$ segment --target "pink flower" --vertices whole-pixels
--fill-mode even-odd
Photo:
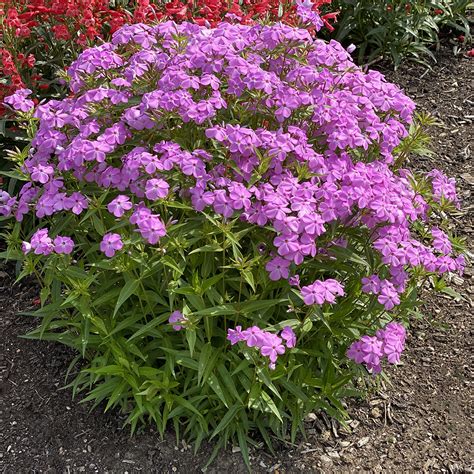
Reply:
[[[32,247],[30,243],[26,241],[23,241],[22,244],[22,251],[25,255],[29,253],[32,249]]]
[[[355,362],[359,364],[363,363],[364,352],[362,350],[362,346],[360,341],[356,341],[352,343],[347,352],[347,357],[351,359]]]
[[[393,284],[387,280],[381,280],[381,286],[379,295],[377,299],[380,304],[384,305],[386,310],[391,310],[396,306],[400,304],[400,299],[398,293],[395,288]]]
[[[260,328],[256,326],[253,326],[241,332],[243,338],[246,342],[248,347],[256,347],[254,346],[260,347],[262,342],[263,332]]]
[[[147,181],[146,186],[145,194],[147,198],[153,201],[159,199],[164,198],[168,195],[169,189],[169,185],[165,180],[161,179],[151,179]]]
[[[88,205],[86,198],[82,194],[78,192],[74,192],[73,194],[65,199],[65,204],[67,209],[71,209],[74,214],[79,215],[83,210],[87,209]]]
[[[31,177],[32,180],[40,183],[43,184],[47,183],[52,175],[54,174],[54,168],[51,166],[44,166],[40,164],[35,167],[32,168]]]
[[[323,304],[325,300],[324,297],[325,290],[324,289],[319,281],[315,281],[312,285],[305,286],[301,288],[301,293],[303,300],[306,305],[319,304]]]
[[[360,340],[353,342],[346,353],[347,357],[359,364],[364,364],[374,374],[381,372],[381,360],[385,355],[389,363],[394,364],[399,363],[401,354],[404,348],[406,333],[405,329],[400,323],[392,322],[386,325],[384,329],[378,330],[375,336],[363,336]]]
[[[262,338],[260,349],[262,355],[267,357],[270,359],[271,363],[275,363],[279,355],[283,354],[285,352],[285,348],[282,343],[282,339],[276,335],[270,333],[266,333],[264,338]]]
[[[54,245],[54,251],[59,254],[68,254],[72,253],[74,247],[74,243],[72,239],[68,237],[57,236],[53,241]]]
[[[231,345],[233,345],[240,341],[244,339],[244,337],[242,334],[242,327],[240,326],[236,326],[235,330],[231,329],[228,329],[228,333],[227,338],[231,343]]]
[[[299,275],[295,275],[289,278],[289,284],[298,288],[300,287],[300,277]]]
[[[48,229],[40,229],[33,234],[31,240],[30,245],[32,249],[36,255],[47,255],[51,254],[54,250],[52,239],[48,236]],[[25,245],[25,250],[29,246]]]
[[[119,195],[113,200],[109,203],[107,207],[108,211],[118,218],[122,217],[127,211],[131,209],[133,205],[128,196],[123,195]]]
[[[115,233],[108,233],[104,235],[104,236],[100,244],[100,249],[106,256],[110,258],[114,256],[116,252],[123,248],[123,243],[119,234]]]
[[[380,291],[380,283],[381,285],[380,278],[376,275],[370,275],[372,276],[362,278],[362,291],[366,293],[373,294],[373,293],[378,294]]]
[[[287,326],[285,326],[281,332],[281,337],[286,341],[286,345],[288,348],[292,348],[296,346],[296,336],[294,332],[291,327]]]
[[[267,263],[265,268],[269,273],[269,278],[274,281],[276,281],[283,278],[287,279],[289,276],[289,267],[291,262],[283,258],[279,257],[275,257]]]
[[[323,281],[317,280],[312,284],[301,288],[301,294],[306,305],[318,304],[322,304],[325,302],[334,303],[335,301],[336,295],[344,296],[344,291],[342,285],[337,280],[331,279]]]
[[[174,324],[177,323],[183,323],[188,320],[187,319],[182,313],[182,312],[178,310],[171,313],[168,322],[174,326],[172,326],[175,331],[179,331],[184,327],[180,324]]]

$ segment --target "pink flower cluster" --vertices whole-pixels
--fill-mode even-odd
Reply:
[[[427,175],[431,180],[434,198],[439,202],[443,199],[455,203],[458,208],[459,206],[459,200],[457,196],[456,189],[456,183],[454,178],[449,178],[442,173],[441,171],[434,169]]]
[[[9,96],[4,99],[4,103],[10,106],[16,111],[27,112],[34,108],[35,104],[32,99],[28,99],[28,96],[32,94],[32,91],[29,89],[19,89],[13,94]]]
[[[324,281],[317,280],[312,284],[301,288],[301,294],[306,305],[311,305],[316,304],[320,305],[326,302],[335,304],[336,296],[344,296],[344,291],[343,286],[336,280],[332,279],[328,279]]]
[[[40,229],[32,235],[30,242],[24,241],[22,245],[22,251],[26,254],[32,251],[37,255],[50,255],[51,253],[64,254],[71,254],[74,248],[74,242],[70,237],[62,236],[58,236],[53,239],[48,235],[48,229]]]
[[[11,215],[12,211],[16,206],[17,202],[16,198],[12,197],[8,192],[1,190],[0,191],[0,216],[2,216],[7,217]]]
[[[130,218],[130,223],[137,225],[137,230],[145,241],[152,245],[157,243],[160,239],[162,237],[166,235],[166,230],[165,225],[158,214],[154,214],[150,209],[144,206],[138,206],[136,210],[132,214]]]
[[[362,289],[365,293],[378,295],[377,301],[384,306],[386,310],[391,310],[400,303],[399,293],[394,284],[390,281],[385,279],[381,279],[376,275],[371,275],[371,276],[362,278]],[[404,290],[404,280],[401,284]],[[406,279],[408,275],[404,274],[404,279]]]
[[[390,364],[396,364],[400,362],[400,356],[404,349],[406,336],[406,330],[400,323],[391,322],[385,326],[384,330],[378,330],[375,336],[364,336],[359,340],[352,343],[347,352],[347,357],[359,364],[364,364],[373,374],[380,373],[382,369],[381,364],[382,360],[385,356]]]
[[[291,327],[287,326],[280,332],[280,335],[263,330],[257,326],[253,326],[243,330],[241,326],[236,326],[236,328],[228,330],[227,338],[233,345],[244,340],[248,347],[254,347],[259,349],[261,355],[269,359],[269,367],[273,370],[275,366],[278,356],[284,354],[287,348],[292,348],[296,346],[296,336]]]

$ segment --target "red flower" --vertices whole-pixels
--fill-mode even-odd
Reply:
[[[34,55],[33,54],[29,54],[26,60],[26,63],[28,67],[33,68],[35,64],[36,60]]]
[[[336,22],[337,20],[337,16],[338,16],[340,12],[338,11],[336,12],[334,12],[323,15],[321,18],[329,32],[335,31],[333,30],[335,29],[329,22],[330,20]]]
[[[474,57],[474,48],[470,50],[466,53],[468,57]]]
[[[58,25],[53,25],[52,30],[54,34],[56,39],[61,40],[66,40],[64,41],[70,40],[71,36],[68,29],[65,24],[62,24]]]
[[[173,16],[177,19],[182,19],[186,16],[187,10],[187,6],[182,4],[178,1],[172,1],[174,2],[167,3],[165,7],[166,12],[168,15]]]
[[[22,26],[18,28],[17,28],[15,32],[15,34],[17,37],[26,38],[30,37],[31,33],[31,29],[26,26]]]

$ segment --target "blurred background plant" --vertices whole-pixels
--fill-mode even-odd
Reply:
[[[440,0],[436,1],[416,0],[381,0],[375,2],[371,0],[335,0],[330,7],[335,11],[339,11],[338,20],[335,24],[335,31],[330,36],[347,45],[352,43],[357,46],[356,59],[360,64],[373,62],[379,59],[388,59],[397,68],[404,59],[428,65],[436,59],[432,51],[443,35],[461,36],[461,42],[465,44],[471,42],[469,15],[474,6],[471,0]]]

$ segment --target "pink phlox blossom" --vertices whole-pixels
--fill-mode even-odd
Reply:
[[[173,330],[177,331],[181,330],[183,327],[183,322],[184,324],[187,320],[186,316],[183,315],[181,311],[177,310],[172,313],[171,314],[168,320],[169,324],[172,324]]]
[[[116,233],[108,233],[104,235],[102,240],[100,244],[100,249],[106,256],[110,258],[114,256],[116,252],[123,248],[123,243],[120,235]]]

